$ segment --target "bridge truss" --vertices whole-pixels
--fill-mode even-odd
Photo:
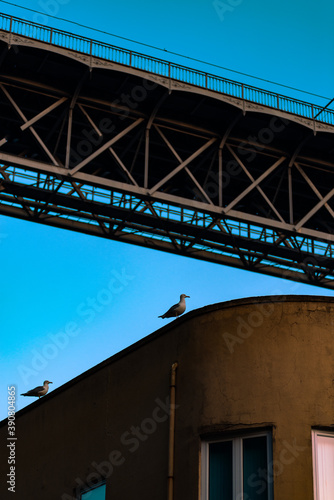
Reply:
[[[3,30],[0,34],[0,213],[9,216],[231,266],[334,289],[333,233],[334,227],[334,125],[322,119],[321,110],[314,108],[311,116],[268,105],[195,85],[159,74],[101,58]]]

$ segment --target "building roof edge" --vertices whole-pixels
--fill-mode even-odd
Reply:
[[[177,326],[199,316],[221,310],[261,303],[267,303],[310,302],[314,303],[331,302],[334,304],[334,297],[321,295],[317,296],[309,295],[266,295],[262,296],[255,296],[244,298],[240,298],[212,304],[190,311],[177,319]],[[154,340],[166,334],[175,327],[174,320],[118,352],[70,380],[47,395],[47,397],[37,401],[23,408],[16,413],[16,417],[19,417],[25,413],[34,409],[38,405],[44,404],[49,399],[55,397],[61,392],[66,390],[77,383],[127,355],[133,352]],[[0,428],[7,423],[7,418],[0,422]]]

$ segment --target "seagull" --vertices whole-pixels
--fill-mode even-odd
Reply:
[[[181,294],[179,303],[178,303],[174,305],[164,314],[160,316],[162,319],[179,316],[185,312],[186,306],[185,298],[190,298],[189,296],[185,294]]]
[[[43,386],[39,386],[25,393],[21,394],[23,396],[34,396],[39,398],[44,395],[47,394],[49,388],[49,384],[50,384],[54,383],[47,380],[45,382],[44,380]]]

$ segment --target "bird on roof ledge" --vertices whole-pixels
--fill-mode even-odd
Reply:
[[[49,389],[49,384],[50,384],[54,383],[47,380],[45,382],[44,380],[43,386],[39,386],[33,389],[32,389],[25,393],[21,394],[23,396],[32,396],[40,398],[42,396],[46,395]]]
[[[181,294],[179,303],[178,303],[174,305],[164,314],[160,316],[159,317],[163,319],[173,317],[177,317],[184,313],[186,306],[185,298],[189,298],[191,297],[185,294]]]

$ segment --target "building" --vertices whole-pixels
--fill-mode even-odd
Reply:
[[[134,499],[159,500],[331,500],[334,489],[334,390],[333,337],[334,299],[330,297],[288,296],[270,296],[244,299],[211,305],[188,313],[60,387],[15,414],[17,439],[15,471],[16,493],[18,499],[51,500],[130,500]],[[7,420],[1,423],[0,432],[3,442],[7,435]],[[1,477],[8,475],[9,466],[7,462],[1,468]],[[5,492],[0,498],[12,498]]]

